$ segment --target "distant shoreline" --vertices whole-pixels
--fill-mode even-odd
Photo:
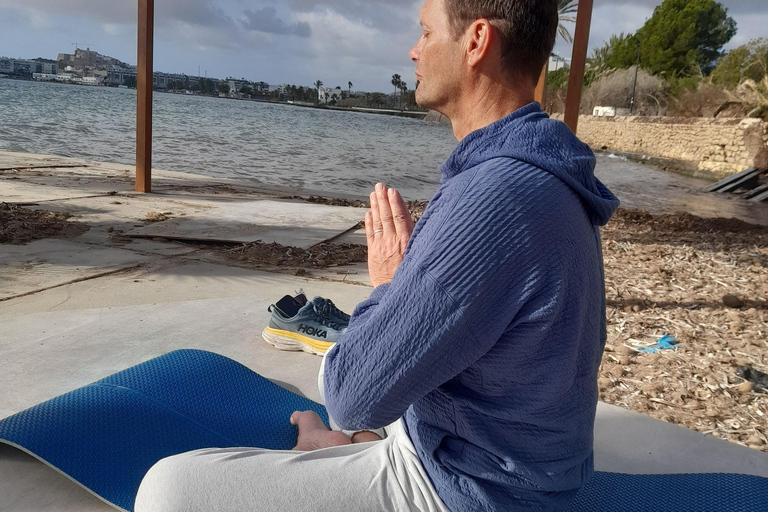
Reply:
[[[153,89],[153,92],[186,96],[243,101],[251,101],[274,104],[287,105],[299,107],[341,111],[396,116],[423,120],[427,119],[429,111],[418,111],[389,109],[385,109],[370,107],[342,107],[319,104],[319,105],[289,101],[278,101],[255,98],[234,98],[208,95],[190,94],[183,92],[173,92],[160,89]],[[7,79],[28,82],[76,86],[94,88],[92,87],[104,88],[136,90],[132,88],[100,85],[94,85],[57,81],[48,81],[10,77],[6,75],[0,75],[0,79],[4,78]]]

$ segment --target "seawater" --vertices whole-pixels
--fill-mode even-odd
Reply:
[[[456,141],[449,127],[430,124],[425,121],[384,115],[305,108],[287,105],[155,92],[153,96],[153,167],[157,168],[226,178],[251,179],[265,184],[367,195],[375,183],[384,182],[401,190],[407,199],[429,199],[438,188],[440,179],[439,167],[455,147]],[[125,164],[135,163],[136,90],[0,79],[0,150],[50,154]]]

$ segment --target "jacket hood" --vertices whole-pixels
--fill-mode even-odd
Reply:
[[[505,157],[524,162],[539,168],[559,178],[580,196],[594,225],[602,226],[606,224],[619,205],[619,200],[594,176],[595,158],[591,148],[579,140],[563,122],[551,119],[534,101],[497,121],[468,135],[460,142],[446,162],[441,166],[442,183],[464,171],[491,159]]]

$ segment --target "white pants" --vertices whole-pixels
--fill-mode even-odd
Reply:
[[[383,429],[384,440],[328,448],[307,452],[253,448],[215,448],[192,451],[163,459],[153,466],[142,481],[135,504],[135,512],[178,511],[224,512],[267,511],[343,511],[356,512],[379,511],[431,511],[448,512],[432,486],[400,419]],[[325,358],[318,378],[322,397],[323,393],[322,378]]]

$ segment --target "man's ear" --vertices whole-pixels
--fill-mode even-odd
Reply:
[[[472,67],[476,66],[486,58],[491,48],[495,35],[490,21],[484,18],[480,18],[471,24],[466,33],[467,41],[467,53],[468,65]]]

